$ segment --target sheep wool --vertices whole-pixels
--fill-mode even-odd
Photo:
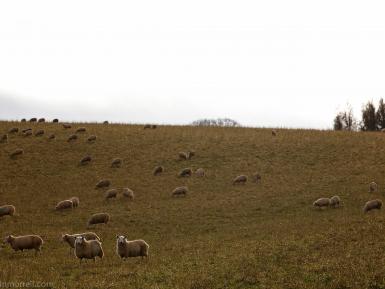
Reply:
[[[145,241],[140,239],[138,240],[134,240],[130,241],[124,236],[117,236],[116,249],[117,255],[121,257],[121,258],[138,257],[148,257],[149,251],[149,246]]]

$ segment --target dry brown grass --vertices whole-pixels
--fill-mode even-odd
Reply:
[[[335,288],[367,288],[374,289],[385,288],[384,245],[384,211],[376,211],[363,215],[362,208],[368,199],[382,198],[384,193],[385,135],[380,133],[359,133],[293,130],[280,130],[275,138],[268,129],[232,128],[159,127],[155,130],[144,130],[143,126],[125,125],[77,124],[66,130],[60,124],[46,123],[18,123],[0,122],[0,134],[12,127],[40,129],[56,134],[56,142],[49,142],[46,135],[40,138],[25,138],[17,134],[9,136],[9,143],[0,145],[0,204],[14,204],[19,215],[0,219],[1,235],[40,234],[45,241],[42,254],[35,258],[33,252],[13,252],[8,246],[0,249],[0,282],[12,282],[29,280],[51,282],[54,288],[268,288]],[[106,256],[102,261],[79,263],[74,256],[68,254],[68,245],[60,241],[62,233],[77,233],[87,231],[86,223],[91,214],[105,211],[112,216],[108,225],[97,225],[93,229],[101,238]],[[125,235],[130,239],[142,238],[151,245],[149,260],[131,259],[123,262],[115,253],[115,235]],[[108,202],[104,200],[105,190],[95,190],[95,184],[101,179],[111,179],[113,188],[131,187],[135,192],[135,201],[131,202],[122,197]],[[204,178],[178,178],[177,173],[187,164],[178,160],[178,152],[194,148],[196,155],[189,163],[192,169],[203,167],[208,175]],[[329,197],[339,194],[343,203],[343,208],[318,210],[312,208],[312,202],[319,197]],[[73,195],[80,196],[80,206],[75,210],[63,212],[53,211],[56,203]],[[258,184],[250,182],[242,186],[232,186],[233,177],[242,174],[251,175],[257,171],[261,173],[262,181]],[[185,198],[171,198],[173,188],[187,185],[190,191]],[[79,125],[88,129],[77,141],[68,144],[67,139]],[[121,169],[110,168],[111,161],[117,154],[124,160]],[[85,155],[92,155],[94,159],[88,166],[78,166],[78,161]],[[20,147],[25,153],[16,160],[9,159],[9,153]],[[379,192],[368,194],[368,184],[375,180],[380,186]],[[151,174],[157,164],[165,167],[165,172],[156,178]],[[94,144],[86,141],[92,133],[99,137]]]

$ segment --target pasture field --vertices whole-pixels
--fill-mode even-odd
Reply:
[[[254,288],[266,289],[297,288],[331,289],[385,289],[385,211],[379,210],[363,214],[362,208],[366,201],[385,197],[385,133],[357,133],[307,130],[279,130],[277,136],[273,137],[270,129],[167,126],[144,130],[143,126],[112,124],[73,124],[71,129],[65,130],[60,123],[40,123],[0,122],[0,132],[6,132],[10,127],[45,129],[46,135],[39,137],[23,137],[19,134],[10,135],[8,144],[0,144],[0,204],[15,204],[18,216],[0,218],[0,233],[2,240],[6,235],[39,234],[45,241],[42,253],[35,257],[33,251],[15,252],[7,245],[0,247],[0,282],[51,282],[52,288],[118,288],[185,289]],[[89,231],[95,231],[101,237],[105,256],[103,260],[79,262],[61,239],[61,234]],[[124,234],[130,239],[142,238],[150,244],[150,255],[148,259],[133,258],[123,261],[114,253],[117,234]],[[104,190],[95,190],[95,184],[102,178],[110,179],[114,188],[130,187],[135,193],[135,200],[131,202],[121,196],[108,201],[104,200]],[[320,197],[329,197],[339,194],[343,203],[342,208],[318,210],[312,207],[313,201]],[[110,223],[87,229],[86,224],[90,214],[107,211],[111,216]],[[80,206],[72,211],[58,212],[54,210],[56,202],[74,196],[80,197]],[[251,175],[258,171],[262,177],[262,182],[232,186],[232,179],[239,174]],[[186,167],[206,169],[207,177],[177,178],[178,171]],[[172,198],[171,193],[174,187],[187,185],[190,191],[186,197]],[[67,137],[82,125],[88,130],[72,143],[66,142]],[[178,152],[192,150],[197,153],[190,161],[178,161]],[[9,152],[22,147],[24,154],[15,160],[9,159]],[[166,167],[162,176],[152,176],[152,170],[157,164]],[[118,156],[124,160],[121,168],[110,168],[111,161]],[[93,159],[89,165],[79,167],[80,158],[89,154]],[[368,184],[375,180],[379,185],[379,192],[368,193]],[[91,134],[97,135],[96,143],[88,144],[85,139]],[[47,140],[50,133],[56,133],[56,140]]]

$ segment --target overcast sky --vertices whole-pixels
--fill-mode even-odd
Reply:
[[[215,0],[175,1],[163,0],[145,1],[63,1],[13,0],[0,2],[0,119],[18,119],[22,117],[56,117],[67,120],[105,120],[135,123],[151,122],[177,124],[186,124],[198,118],[229,117],[249,126],[263,126],[325,128],[331,127],[333,116],[349,102],[358,115],[364,102],[385,96],[385,1],[300,1],[296,0],[236,1]]]

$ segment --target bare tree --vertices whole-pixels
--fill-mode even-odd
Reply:
[[[376,109],[372,101],[370,101],[363,107],[362,112],[362,117],[361,130],[366,131],[374,131],[378,129],[377,124]]]
[[[380,130],[385,128],[385,104],[382,98],[381,98],[379,102],[378,108],[376,114],[376,118],[378,130],[379,128]]]

